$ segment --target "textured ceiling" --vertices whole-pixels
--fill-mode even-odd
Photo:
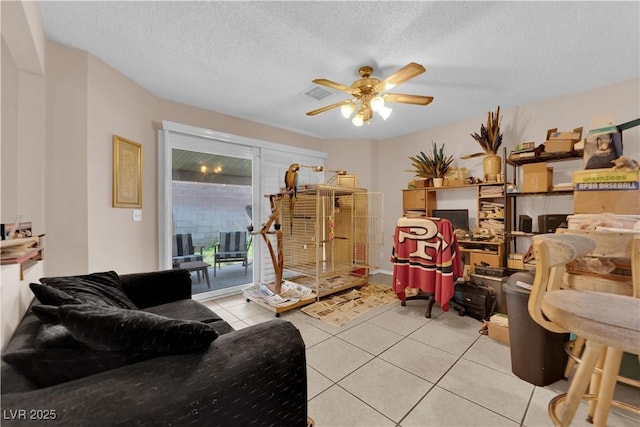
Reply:
[[[271,2],[210,2],[152,1],[135,2],[40,1],[46,38],[90,53],[160,97],[321,138],[360,138],[383,139],[481,115],[501,104],[503,109],[640,77],[640,2],[493,2],[359,1]],[[427,72],[394,88],[393,92],[434,96],[434,102],[427,106],[392,104],[394,111],[386,123],[376,116],[370,124],[357,129],[335,109],[311,118],[304,113],[348,98],[344,94],[330,89],[332,95],[319,101],[305,95],[314,78],[324,78],[348,85],[358,78],[357,69],[364,64],[374,66],[374,77],[383,78],[411,61],[425,65]]]

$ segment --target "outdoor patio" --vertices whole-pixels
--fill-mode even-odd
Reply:
[[[223,289],[245,284],[251,284],[253,281],[253,263],[249,262],[246,275],[244,269],[246,268],[240,264],[242,263],[224,264],[216,271],[216,278],[214,275],[213,266],[209,267],[208,270],[211,288],[207,287],[206,280],[201,273],[199,281],[196,273],[192,271],[192,291],[193,295],[210,291]]]

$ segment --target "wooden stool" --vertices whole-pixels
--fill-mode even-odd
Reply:
[[[640,356],[640,299],[630,297],[591,291],[555,291],[545,293],[542,303],[542,311],[552,322],[586,339],[586,347],[575,375],[570,385],[568,393],[557,396],[549,403],[549,414],[555,425],[569,426],[583,397],[597,400],[594,421],[595,427],[606,426],[610,407],[612,403],[616,380],[620,367],[623,351]],[[604,355],[604,367],[597,395],[584,395],[599,358]],[[566,399],[562,413],[558,417],[556,410],[558,404]],[[616,405],[628,410],[634,410],[627,405],[615,402]]]
[[[568,291],[574,290],[593,291],[636,297],[640,297],[640,234],[627,232],[565,230],[556,234],[546,234],[533,236],[533,250],[536,260],[536,275],[528,306],[530,316],[539,324],[552,332],[572,332],[550,320],[543,314],[542,305],[546,292],[564,289]],[[582,256],[612,258],[623,260],[630,260],[631,277],[603,276],[599,273],[581,274],[569,274],[565,266]],[[580,354],[585,344],[585,337],[578,335],[568,352],[571,357],[564,375],[568,378],[573,366],[572,360],[580,361]],[[602,351],[589,385],[589,394],[598,395],[605,355]],[[596,400],[590,400],[587,420],[592,423],[596,410]],[[632,378],[626,378],[619,375],[617,380],[635,387],[640,387],[640,382]],[[615,401],[611,404],[640,415],[639,408],[628,406]]]

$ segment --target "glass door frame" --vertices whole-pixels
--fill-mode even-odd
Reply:
[[[260,191],[256,187],[259,183],[260,170],[259,149],[235,136],[194,127],[167,122],[163,122],[163,129],[159,130],[158,141],[158,234],[159,238],[158,251],[158,260],[160,270],[172,268],[171,261],[172,210],[173,200],[172,177],[172,150],[177,149],[221,155],[252,160],[252,205],[256,206],[256,195]],[[247,277],[247,283],[237,286],[210,291],[193,295],[193,299],[206,299],[236,293],[249,284],[254,282],[254,277]],[[254,263],[253,274],[255,275],[260,264],[259,248],[254,248]],[[255,222],[256,215],[254,211],[251,221]]]
[[[325,161],[327,153],[294,146],[281,144],[235,135],[168,121],[162,121],[162,128],[158,130],[158,262],[160,270],[171,269],[172,232],[172,152],[174,148],[218,154],[252,160],[252,223],[256,229],[271,212],[265,212],[263,200],[265,192],[263,174],[265,157],[277,156],[282,160],[291,163],[300,158],[316,158]],[[253,277],[249,283],[264,281],[265,268],[264,263],[268,255],[258,238],[254,235]],[[242,285],[194,295],[196,299],[205,299],[238,293],[248,285]]]

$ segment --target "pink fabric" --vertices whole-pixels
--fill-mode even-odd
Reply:
[[[406,299],[405,288],[418,288],[425,292],[433,294],[436,302],[440,305],[443,311],[449,311],[449,301],[454,295],[456,279],[462,275],[462,267],[457,240],[450,221],[446,219],[426,218],[400,218],[397,223],[394,235],[394,243],[391,261],[394,265],[393,276],[393,288],[398,297],[402,301]]]

